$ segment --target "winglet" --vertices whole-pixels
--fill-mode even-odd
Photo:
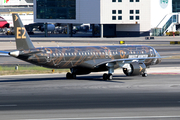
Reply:
[[[29,35],[28,35],[26,30],[23,24],[22,23],[22,22],[18,14],[17,13],[13,13],[12,15],[13,19],[14,27],[15,34],[16,44],[17,49],[20,50],[29,49],[33,49],[34,47],[31,40],[30,39]]]

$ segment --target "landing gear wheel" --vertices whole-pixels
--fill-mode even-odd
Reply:
[[[72,74],[72,79],[76,79],[76,74]]]
[[[108,74],[104,73],[103,76],[103,80],[112,80],[113,79],[113,75],[112,74]]]
[[[147,73],[143,73],[142,76],[143,77],[147,77],[149,75]]]
[[[103,76],[103,80],[107,80],[108,78],[108,74],[104,73]]]
[[[76,79],[76,74],[73,74],[69,72],[66,74],[66,78],[69,79]]]
[[[71,79],[72,74],[68,72],[66,75],[66,79]]]
[[[112,74],[108,74],[108,80],[112,80],[113,79],[113,75]]]

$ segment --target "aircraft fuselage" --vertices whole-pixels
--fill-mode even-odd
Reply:
[[[19,56],[16,58],[41,66],[51,68],[58,68],[56,69],[65,68],[82,67],[86,68],[93,69],[99,64],[109,61],[118,59],[139,58],[143,58],[154,57],[158,56],[158,54],[155,49],[149,46],[139,45],[119,45],[117,46],[93,46],[73,47],[58,47],[42,48],[38,48],[29,50],[25,50],[21,51],[20,52]],[[143,63],[147,66],[152,65],[160,63],[160,59],[155,59],[157,60],[151,59],[146,59]],[[33,51],[43,51],[38,53],[32,54],[27,54],[29,53],[33,53]]]

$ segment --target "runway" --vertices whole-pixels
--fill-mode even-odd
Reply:
[[[44,119],[48,120],[75,119],[102,120],[106,119],[111,120],[128,119],[126,120],[151,119],[179,119],[180,103],[180,87],[179,80],[180,74],[174,75],[157,75],[151,74],[146,78],[138,76],[134,77],[127,77],[122,74],[116,73],[113,81],[103,81],[100,73],[94,73],[87,76],[78,76],[76,80],[65,80],[65,74],[34,75],[12,76],[0,76],[0,115],[2,120],[6,119],[10,120],[19,119],[25,120],[30,119]]]

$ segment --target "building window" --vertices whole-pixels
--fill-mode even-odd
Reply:
[[[172,7],[173,11],[174,12],[180,12],[180,1],[178,0],[174,0],[172,1],[172,5],[173,9]]]
[[[122,14],[122,10],[118,10],[118,14]]]
[[[116,10],[112,10],[112,14],[116,14]]]
[[[122,20],[122,16],[118,16],[118,20]]]
[[[136,20],[139,20],[139,16],[136,16]]]
[[[116,20],[116,16],[112,16],[112,20]]]
[[[140,2],[140,0],[136,0],[136,2]]]
[[[112,2],[116,2],[116,0],[112,0]]]
[[[130,20],[134,20],[134,16],[130,16]]]
[[[118,0],[118,2],[122,2],[122,0]]]
[[[134,14],[134,10],[130,10],[130,14]]]
[[[53,0],[36,0],[36,15],[37,19],[76,19],[76,0],[59,0],[61,1]]]
[[[136,14],[139,14],[140,13],[139,10],[136,10]]]
[[[134,2],[134,0],[130,0],[130,2]]]

